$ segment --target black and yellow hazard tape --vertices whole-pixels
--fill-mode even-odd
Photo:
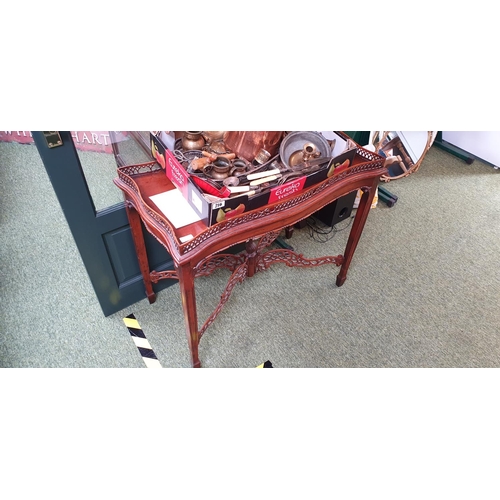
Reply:
[[[255,368],[273,368],[273,367],[272,363],[268,360],[269,361],[266,361],[260,365],[259,365]]]
[[[138,322],[134,315],[132,313],[123,319],[123,320],[142,358],[148,368],[162,368],[162,367]]]

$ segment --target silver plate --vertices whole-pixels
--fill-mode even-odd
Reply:
[[[312,143],[317,147],[321,154],[321,157],[329,157],[331,148],[326,138],[317,132],[309,131],[299,131],[288,134],[282,141],[280,147],[280,155],[282,163],[287,167],[290,167],[289,162],[290,156],[295,152],[302,149],[306,143]]]

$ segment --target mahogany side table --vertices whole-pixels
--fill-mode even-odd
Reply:
[[[188,343],[193,367],[201,367],[198,350],[201,337],[214,320],[228,300],[235,285],[276,263],[283,263],[290,267],[312,267],[328,264],[340,265],[340,271],[335,281],[339,287],[346,281],[347,272],[370,210],[372,201],[381,176],[387,173],[383,157],[359,147],[351,168],[278,202],[270,204],[208,227],[201,221],[176,229],[151,200],[151,196],[176,188],[166,176],[165,171],[155,162],[120,167],[114,183],[123,191],[127,213],[147,296],[151,304],[157,299],[151,284],[163,279],[177,279],[179,283]],[[267,249],[281,232],[308,217],[326,205],[357,189],[361,189],[363,193],[351,229],[344,253],[340,255],[309,259],[289,249]],[[199,327],[196,307],[195,278],[209,275],[219,268],[228,268],[232,273],[215,309],[205,322]],[[174,270],[158,272],[150,269],[141,224],[169,251],[174,263]],[[239,254],[224,253],[228,248],[244,242],[246,249]],[[192,237],[185,241],[187,235]]]

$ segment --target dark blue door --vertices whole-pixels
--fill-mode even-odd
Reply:
[[[113,153],[77,150],[76,143],[85,137],[90,141],[90,133],[59,132],[62,142],[62,146],[50,147],[43,132],[32,132],[35,143],[61,206],[93,286],[104,315],[108,316],[144,298],[145,293],[121,192],[111,181],[116,175],[117,164],[133,164],[151,161],[151,157],[148,153],[148,133],[141,132],[127,133],[108,133],[107,140],[113,143]],[[168,252],[146,231],[145,236],[151,268],[163,270],[174,268]],[[164,280],[155,286],[155,292],[174,283],[169,280]],[[93,139],[99,141],[99,135],[95,133]],[[107,138],[101,136],[101,143]]]

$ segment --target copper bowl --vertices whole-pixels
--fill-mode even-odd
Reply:
[[[226,158],[222,157],[217,157],[217,159],[213,162],[204,167],[203,172],[208,176],[214,179],[224,179],[229,176],[232,166],[231,161]]]

